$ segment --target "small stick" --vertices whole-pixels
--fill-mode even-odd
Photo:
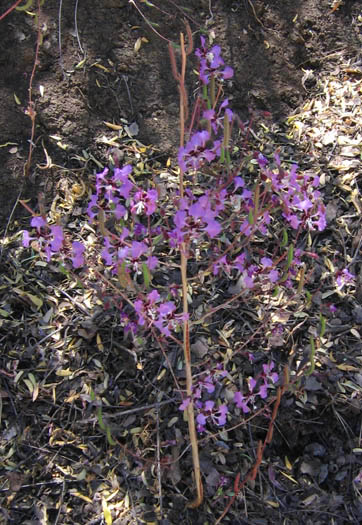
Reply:
[[[35,105],[32,99],[32,91],[34,78],[36,70],[38,63],[38,59],[41,40],[41,33],[40,10],[40,0],[38,0],[37,4],[38,8],[37,21],[37,38],[34,62],[30,79],[29,84],[28,93],[29,91],[28,107],[26,111],[30,118],[32,123],[31,132],[29,151],[27,160],[24,166],[24,175],[28,177],[32,158],[32,154],[34,146],[35,128],[35,120],[36,116]]]

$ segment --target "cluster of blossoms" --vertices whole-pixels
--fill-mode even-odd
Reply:
[[[31,220],[31,225],[35,230],[32,237],[27,230],[24,231],[23,236],[23,247],[29,247],[34,240],[37,244],[37,250],[40,252],[45,254],[47,262],[50,262],[51,258],[56,254],[62,253],[63,257],[70,257],[74,269],[80,268],[84,263],[84,258],[83,254],[85,250],[83,244],[77,241],[73,241],[70,251],[66,245],[63,230],[60,225],[49,225],[46,219],[41,216],[34,216]]]
[[[201,35],[201,48],[196,49],[195,53],[199,60],[199,74],[201,82],[205,85],[209,84],[211,77],[221,80],[226,80],[233,77],[233,70],[230,66],[226,66],[221,56],[221,47],[215,44],[210,50],[206,45],[206,39]]]
[[[227,376],[227,372],[220,367],[212,372],[204,374],[194,385],[192,396],[197,414],[196,418],[198,431],[203,433],[206,429],[206,423],[222,426],[227,423],[227,416],[230,410],[226,402],[217,402],[210,398],[215,392],[215,387],[221,380]],[[261,372],[255,377],[248,377],[248,393],[245,394],[240,391],[235,392],[233,400],[236,406],[241,409],[244,414],[249,413],[252,409],[256,407],[258,398],[264,400],[268,397],[268,390],[272,388],[278,382],[279,378],[278,374],[273,370],[275,366],[273,360],[269,363],[263,364]],[[179,408],[182,412],[186,409],[190,402],[190,398],[185,398]]]
[[[161,302],[161,297],[157,290],[154,290],[149,293],[145,299],[139,299],[135,301],[133,306],[137,316],[137,322],[140,327],[146,326],[150,327],[154,325],[158,328],[161,333],[167,337],[171,335],[171,331],[176,331],[181,324],[188,318],[188,314],[176,314],[176,306],[174,302],[168,301]]]
[[[196,418],[198,431],[201,432],[205,431],[206,427],[205,426],[208,420],[212,423],[222,426],[226,424],[229,409],[225,403],[221,404],[209,399],[204,400],[205,397],[210,397],[215,391],[216,384],[219,384],[222,379],[227,376],[227,372],[219,365],[215,370],[202,374],[194,384],[193,387],[192,397],[194,402],[194,405],[198,413]],[[191,399],[188,397],[184,399],[179,408],[183,412],[190,403]]]
[[[266,399],[268,395],[268,389],[275,385],[279,378],[278,373],[274,372],[273,373],[274,363],[272,360],[269,364],[263,364],[263,370],[256,378],[250,377],[248,380],[248,388],[249,392],[245,394],[240,391],[235,392],[234,397],[234,401],[239,409],[240,407],[245,415],[250,412],[250,405],[254,406],[258,396],[262,399]],[[258,391],[256,391],[256,387],[258,387]]]
[[[268,168],[269,161],[261,154],[258,155],[257,159],[261,172],[261,179],[271,184],[273,195],[274,204],[280,206],[283,216],[288,222],[293,229],[306,228],[313,230],[323,231],[326,227],[325,208],[320,197],[320,192],[316,189],[320,183],[319,177],[313,174],[305,173],[299,176],[297,171],[298,167],[295,163],[292,165],[290,171],[286,171],[281,166],[280,156],[276,152],[274,159],[277,166],[277,171]]]
[[[97,215],[100,209],[106,214],[107,219],[111,214],[117,219],[126,218],[128,213],[127,209],[124,205],[133,193],[129,208],[132,214],[139,215],[144,214],[148,216],[152,215],[155,211],[157,206],[158,195],[157,191],[153,189],[146,191],[136,187],[129,177],[132,171],[132,165],[127,165],[122,168],[115,167],[113,172],[106,167],[102,172],[96,175],[96,193],[93,194],[88,205],[88,216],[92,222]]]
[[[96,193],[91,196],[87,210],[90,221],[94,221],[98,214],[102,213],[104,222],[113,217],[118,221],[127,219],[130,211],[132,216],[151,216],[156,210],[158,198],[158,193],[153,188],[147,191],[136,187],[129,177],[133,169],[129,164],[121,168],[115,167],[112,173],[107,167],[100,173],[96,175]],[[102,256],[107,266],[111,267],[113,273],[117,273],[119,266],[124,265],[127,271],[139,272],[143,261],[147,264],[149,270],[153,270],[158,264],[158,259],[153,255],[148,241],[149,237],[147,228],[140,222],[135,223],[132,233],[125,225],[117,235],[111,235],[109,231],[104,237],[104,247],[102,251]],[[153,236],[158,232],[152,231]]]
[[[202,165],[206,162],[210,163],[217,157],[220,155],[221,140],[218,140],[213,142],[211,146],[210,145],[211,138],[210,133],[206,130],[195,132],[185,146],[179,148],[178,157],[178,163],[180,167],[184,172],[191,171],[196,171],[200,169]]]
[[[286,288],[292,288],[294,279],[296,279],[298,271],[301,265],[301,258],[303,254],[303,250],[296,249],[291,260],[286,269],[277,269],[273,260],[269,257],[261,257],[259,261],[255,262],[251,261],[249,254],[245,250],[233,258],[225,255],[218,259],[213,265],[213,274],[216,275],[222,270],[226,275],[231,276],[232,270],[237,270],[239,277],[238,282],[246,289],[253,289],[257,284],[262,285],[264,290],[270,289],[270,287],[276,284],[282,284]]]
[[[194,196],[192,192],[187,190],[184,198],[180,199],[178,203],[178,209],[173,218],[175,228],[168,233],[171,246],[177,246],[186,241],[191,243],[198,240],[205,232],[210,239],[216,237],[221,231],[221,224],[215,219],[224,208],[223,201],[226,191],[222,190],[218,192],[214,192],[208,191],[200,197]]]

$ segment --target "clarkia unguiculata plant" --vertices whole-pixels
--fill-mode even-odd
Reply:
[[[223,395],[222,385],[231,381],[227,363],[218,363],[193,377],[191,369],[190,335],[201,319],[205,320],[224,307],[241,303],[255,303],[255,298],[261,298],[260,321],[274,332],[283,328],[272,324],[270,313],[281,295],[287,298],[301,292],[304,270],[310,254],[297,245],[302,231],[323,231],[326,225],[325,210],[318,187],[319,179],[316,175],[299,173],[296,163],[285,169],[277,151],[271,159],[256,151],[252,160],[254,171],[250,174],[241,168],[241,159],[233,155],[233,139],[238,133],[240,124],[224,95],[224,86],[233,76],[232,68],[225,65],[219,45],[209,47],[204,36],[197,51],[199,91],[190,120],[190,127],[186,132],[187,104],[185,85],[186,56],[191,53],[191,41],[187,50],[181,37],[181,72],[177,72],[175,53],[170,50],[173,73],[179,84],[181,127],[178,160],[179,186],[163,191],[151,180],[135,181],[132,164],[121,166],[118,160],[96,175],[94,189],[87,206],[88,221],[93,233],[92,242],[79,235],[76,241],[67,229],[52,223],[45,216],[33,214],[31,221],[32,232],[24,231],[23,246],[34,246],[49,261],[58,259],[66,269],[77,273],[78,278],[87,275],[99,280],[107,297],[111,296],[119,309],[119,323],[125,333],[139,341],[152,339],[164,349],[170,344],[183,346],[187,384],[181,396],[179,409],[187,416],[192,447],[197,495],[194,506],[202,502],[202,488],[196,432],[203,434],[214,428],[227,428],[227,422],[260,409],[279,383],[275,362],[268,360],[254,368],[256,373],[232,389],[232,396]],[[197,278],[206,286],[222,276],[231,282],[224,302],[189,313],[188,289],[192,278],[187,274],[190,261],[197,266]],[[167,267],[169,260],[180,271],[182,284],[159,287],[153,284],[153,276]],[[337,279],[346,281],[346,273],[341,271]]]

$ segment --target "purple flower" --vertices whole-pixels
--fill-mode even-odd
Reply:
[[[198,422],[197,428],[199,432],[203,432],[205,431],[206,417],[203,413],[199,413],[196,418],[197,424]]]
[[[260,261],[262,265],[264,268],[268,268],[273,266],[273,262],[271,258],[266,257],[262,257]]]
[[[220,269],[223,269],[228,276],[230,276],[233,267],[228,261],[226,255],[224,255],[213,264],[213,273],[214,275],[218,275]]]
[[[111,243],[109,237],[105,237],[104,240],[104,247],[101,253],[102,258],[105,260],[107,266],[111,266],[113,263],[113,259],[112,255],[110,251],[111,249],[113,252],[113,248]]]
[[[117,220],[122,219],[120,218],[125,218],[127,214],[127,212],[126,208],[122,205],[118,203],[117,203],[114,209],[114,214]]]
[[[198,389],[200,394],[199,397],[201,396],[201,392],[202,388],[205,388],[208,393],[210,394],[214,392],[215,391],[215,387],[213,381],[213,377],[210,375],[209,375],[205,377],[205,378],[198,381],[199,388]]]
[[[144,191],[142,190],[135,193],[134,198],[131,203],[131,212],[138,215],[145,212],[147,216],[151,215],[156,209],[158,196],[158,192],[155,190]]]
[[[155,326],[159,329],[161,333],[167,337],[171,335],[171,330],[175,330],[178,325],[182,324],[188,315],[180,314],[175,314],[176,307],[174,303],[170,301],[159,304],[160,300],[160,295],[157,290],[152,290],[147,296],[146,300],[138,299],[134,302],[134,309],[138,317],[138,324],[141,326],[148,324],[148,327]]]
[[[251,289],[255,286],[254,285],[253,277],[248,275],[244,275],[243,278],[243,282],[245,287],[249,289]]]
[[[159,306],[159,313],[161,317],[164,317],[168,315],[173,313],[175,311],[176,307],[174,303],[170,301],[163,303]]]
[[[199,432],[205,431],[205,426],[208,419],[220,426],[225,425],[228,411],[228,407],[224,404],[216,407],[214,400],[208,400],[204,403],[198,400],[195,405],[199,412],[196,418],[197,424],[198,422],[197,428]]]
[[[185,211],[181,210],[179,211],[177,211],[173,219],[176,226],[180,230],[185,227],[186,223],[187,214]]]
[[[338,289],[341,290],[344,286],[349,284],[353,284],[355,280],[355,275],[349,272],[347,268],[344,269],[339,271],[338,271],[336,275],[336,281]]]
[[[248,220],[244,220],[240,227],[240,232],[246,236],[249,237],[251,234],[251,226]]]
[[[132,166],[128,164],[122,168],[115,168],[113,178],[120,181],[128,180],[128,176],[132,171]]]
[[[31,221],[31,226],[36,228],[38,232],[39,233],[40,233],[40,229],[45,226],[47,226],[47,221],[41,216],[34,216]]]
[[[81,243],[75,240],[72,244],[73,253],[72,262],[74,268],[76,269],[84,265],[84,258],[83,254],[85,250],[85,246]]]
[[[147,298],[150,304],[152,305],[159,301],[160,299],[160,295],[158,291],[156,290],[152,290],[147,296]]]
[[[259,394],[263,399],[268,396],[267,395],[267,389],[271,387],[268,383],[268,379],[273,384],[274,384],[278,381],[279,377],[277,373],[272,371],[274,367],[274,362],[272,361],[268,364],[263,364],[263,374],[262,372],[261,376],[263,379],[264,383],[260,388]]]
[[[240,177],[239,178],[238,176],[234,178],[235,191],[236,190],[245,186],[245,184],[244,180]]]
[[[271,270],[268,275],[270,282],[273,283],[277,282],[279,278],[279,274],[278,270],[274,270],[276,269],[272,270]]]
[[[269,384],[265,383],[261,385],[258,393],[262,399],[265,399],[267,397],[267,393],[268,385]]]
[[[215,405],[215,402],[211,400],[207,400],[204,404],[204,408],[206,411],[210,411],[210,413],[213,409]]]
[[[288,215],[283,214],[286,218],[290,224],[293,229],[298,229],[298,228],[301,223],[301,222],[296,215],[292,214],[288,214]]]
[[[120,320],[124,329],[124,334],[130,333],[134,335],[138,332],[138,327],[137,323],[131,320],[130,319],[126,312],[121,312],[120,316]]]
[[[88,204],[87,213],[91,221],[97,216],[98,212],[98,199],[97,195],[92,195],[90,200]]]
[[[225,115],[227,115],[228,120],[229,124],[233,118],[233,114],[232,110],[228,106],[229,102],[226,98],[221,104],[217,113],[214,109],[208,109],[204,111],[202,117],[209,122],[214,133],[217,134],[219,130],[224,130],[224,123]]]
[[[190,170],[194,171],[198,170],[205,161],[210,162],[216,158],[219,142],[214,142],[212,149],[207,148],[206,144],[210,139],[210,133],[207,130],[199,131],[193,134],[191,138],[184,147],[179,147],[178,158],[179,167],[184,171]]]
[[[305,212],[308,212],[313,206],[313,205],[310,199],[306,197],[303,201],[299,201],[301,200],[297,197],[296,196],[296,201],[297,201],[294,205],[299,209]]]
[[[234,395],[234,401],[239,409],[240,408],[241,408],[244,414],[249,413],[250,411],[249,406],[248,408],[247,404],[249,401],[249,399],[245,398],[240,391],[236,391]]]
[[[190,404],[191,400],[190,398],[185,398],[182,402],[179,407],[179,410],[184,411],[187,407]]]
[[[223,76],[221,77],[225,80],[232,78],[234,75],[234,71],[232,67],[228,66],[226,66],[221,75]]]
[[[131,245],[131,256],[134,260],[138,260],[147,250],[147,247],[145,243],[137,241],[133,241]]]
[[[210,238],[214,238],[215,237],[220,233],[221,229],[221,225],[215,220],[209,220],[205,229],[206,233],[208,234]]]
[[[24,230],[23,233],[23,239],[22,243],[25,248],[29,247],[30,243],[31,239],[32,240],[36,238],[30,236],[29,232],[26,230]]]
[[[259,152],[257,159],[258,165],[259,163],[260,168],[264,168],[268,165],[268,161],[267,158],[260,153]]]
[[[227,416],[228,412],[228,408],[225,404],[218,406],[218,412],[216,416],[217,422],[219,426],[222,426],[226,424]]]
[[[244,252],[235,258],[234,263],[234,268],[238,269],[241,273],[244,272],[246,259],[247,256],[245,252]]]
[[[248,380],[248,386],[250,393],[252,393],[257,383],[257,382],[254,377],[249,377]]]
[[[154,256],[149,256],[147,260],[147,266],[150,271],[154,270],[157,266],[159,262],[158,258]]]
[[[51,234],[53,235],[53,240],[50,244],[50,248],[53,253],[59,252],[61,249],[63,244],[64,238],[62,227],[58,225],[55,225],[50,227]]]
[[[195,54],[200,59],[199,73],[200,79],[205,86],[210,80],[210,75],[222,79],[228,79],[233,77],[233,69],[229,66],[224,67],[224,61],[221,56],[221,50],[220,46],[216,45],[209,49],[206,46],[206,42],[205,38],[201,36],[200,38],[201,42],[201,48],[196,49]]]
[[[129,179],[128,176],[132,171],[132,165],[127,165],[122,168],[115,168],[113,173],[112,180],[114,187],[114,191],[120,196],[127,200],[134,185]],[[119,181],[121,184],[120,188],[118,185]]]

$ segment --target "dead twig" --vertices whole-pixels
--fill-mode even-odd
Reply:
[[[41,33],[40,8],[41,4],[41,0],[37,0],[37,38],[34,61],[28,89],[29,93],[28,103],[28,107],[25,113],[31,118],[31,136],[29,142],[29,148],[28,157],[26,162],[24,166],[24,175],[28,177],[31,164],[33,150],[34,146],[35,128],[35,121],[36,117],[35,104],[32,98],[33,84],[36,70],[38,63],[39,51],[41,43],[42,38]]]

